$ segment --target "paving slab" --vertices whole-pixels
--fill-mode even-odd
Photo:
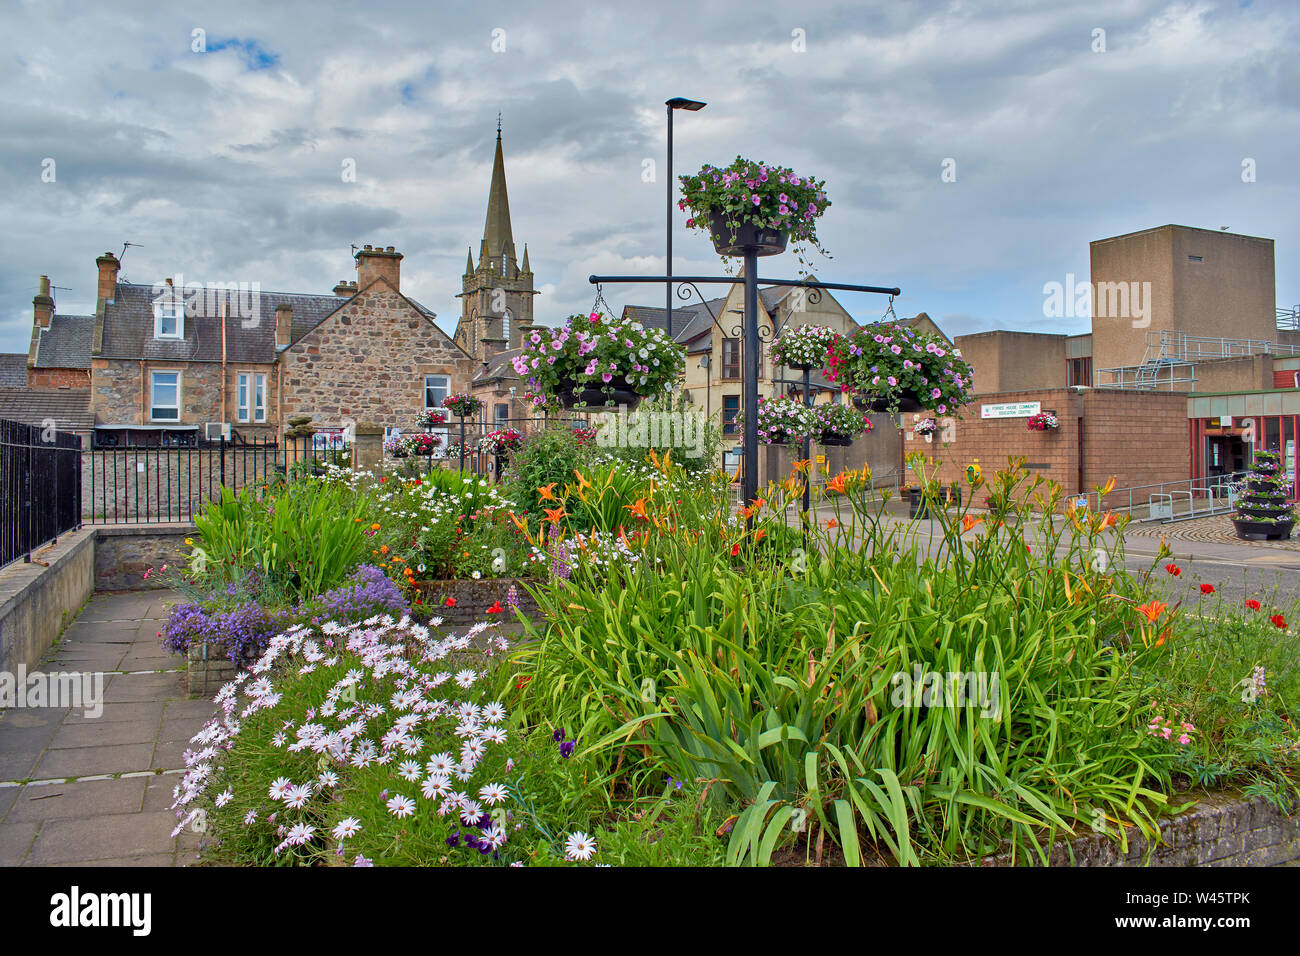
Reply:
[[[0,824],[5,821],[8,813],[21,788],[17,787],[0,787]]]
[[[103,723],[92,719],[73,723],[65,723],[51,739],[48,746],[49,750],[111,746],[129,744],[153,744],[160,730],[154,721],[143,722],[121,721]]]
[[[184,697],[187,692],[185,675],[180,673],[166,673],[164,674],[122,674],[112,675],[107,684],[104,696],[105,703],[147,702]]]
[[[34,821],[23,821],[15,823],[0,823],[0,866],[18,866],[26,855],[37,833],[38,823]]]
[[[91,861],[75,861],[43,864],[29,863],[24,865],[42,865],[52,867],[169,867],[177,865],[174,854],[166,854],[140,855],[135,856]]]
[[[153,743],[142,743],[53,750],[47,751],[31,775],[37,779],[68,778],[110,773],[117,773],[148,770],[150,766],[154,747]]]
[[[138,701],[134,702],[105,702],[100,717],[91,717],[81,710],[72,710],[65,719],[65,723],[73,723],[79,721],[89,721],[97,724],[102,723],[106,724],[121,721],[150,722],[156,726],[162,721],[163,711],[163,701]]]
[[[186,765],[183,758],[184,751],[194,749],[187,739],[185,740],[161,741],[157,743],[152,759],[151,769],[164,770],[183,769]]]
[[[124,779],[96,780],[77,783],[49,784],[22,787],[17,796],[4,822],[40,821],[76,817],[88,818],[101,815],[134,813],[141,809],[147,785],[145,777]]]
[[[101,815],[79,818],[50,820],[43,823],[24,862],[38,864],[127,858],[139,855],[172,854],[176,845],[171,833],[176,824],[174,814],[165,811],[141,812]]]

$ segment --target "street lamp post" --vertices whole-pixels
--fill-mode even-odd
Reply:
[[[666,331],[671,341],[673,333],[672,316],[672,242],[673,168],[673,114],[676,109],[698,111],[705,107],[706,103],[678,97],[666,100],[667,116],[667,176],[666,199],[666,292]]]

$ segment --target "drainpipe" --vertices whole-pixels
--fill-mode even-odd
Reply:
[[[221,377],[221,420],[224,424],[227,419],[227,354],[226,331],[226,305],[223,297],[220,314],[221,326],[222,354]]]
[[[140,370],[140,425],[147,424],[146,387],[146,376],[145,361],[142,357],[139,362]]]

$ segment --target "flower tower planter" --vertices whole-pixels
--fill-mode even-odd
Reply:
[[[1236,510],[1231,519],[1238,538],[1245,540],[1285,540],[1290,538],[1295,518],[1293,504],[1287,501],[1286,490],[1290,483],[1282,471],[1278,451],[1256,451],[1244,493],[1238,498]]]

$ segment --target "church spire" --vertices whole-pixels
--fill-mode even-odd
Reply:
[[[521,268],[522,273],[527,273],[531,271],[529,263],[528,248],[526,242],[525,244]]]
[[[486,261],[499,261],[503,253],[509,263],[513,264],[515,258],[505,174],[500,125],[499,119],[495,153],[485,225],[480,254],[480,267]]]
[[[467,267],[465,273],[466,277],[472,275],[474,271],[474,265],[472,257],[472,249],[467,248]]]

